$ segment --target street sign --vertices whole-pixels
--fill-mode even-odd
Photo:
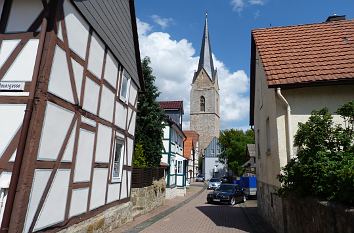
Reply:
[[[25,82],[9,81],[1,81],[0,84],[0,91],[24,91],[25,87]]]

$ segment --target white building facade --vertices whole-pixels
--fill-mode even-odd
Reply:
[[[339,32],[348,32],[353,25],[353,21],[339,21],[305,25],[253,30],[252,35],[251,94],[250,124],[254,126],[257,163],[258,207],[263,217],[271,223],[277,232],[285,232],[283,221],[283,208],[281,199],[276,195],[276,191],[280,186],[277,176],[281,173],[281,169],[297,154],[294,145],[294,137],[297,131],[299,122],[306,122],[310,116],[312,111],[327,107],[334,116],[334,120],[338,123],[342,123],[339,117],[335,112],[340,106],[354,99],[354,65],[347,59],[338,57],[342,53],[353,51],[347,48],[347,44],[335,41],[342,41],[339,37]],[[340,50],[332,53],[328,46],[333,44],[337,44],[333,48]],[[316,57],[311,57],[311,53],[316,53]],[[291,55],[287,51],[295,51]],[[321,35],[316,38],[312,35]],[[340,67],[349,67],[345,69]]]

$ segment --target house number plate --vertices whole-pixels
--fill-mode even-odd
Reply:
[[[24,91],[25,87],[25,82],[15,82],[7,81],[4,81],[0,82],[0,91]]]

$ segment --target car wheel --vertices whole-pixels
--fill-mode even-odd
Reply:
[[[236,204],[236,202],[235,197],[232,197],[230,201],[230,205],[232,205],[232,206]]]
[[[242,201],[244,203],[245,203],[247,198],[246,197],[244,194]]]

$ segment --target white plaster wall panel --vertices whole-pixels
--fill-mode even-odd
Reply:
[[[177,177],[177,181],[176,185],[179,186],[183,186],[183,176],[178,176],[181,175],[180,173]]]
[[[4,152],[9,144],[15,136],[18,130],[21,126],[22,124],[25,111],[26,105],[20,104],[0,104],[0,155],[1,157]]]
[[[121,194],[120,199],[128,198],[127,197],[127,182],[126,178],[127,176],[127,172],[124,170],[123,169],[122,175],[121,190]]]
[[[132,115],[133,114],[131,119],[128,131],[131,135],[134,135],[135,131],[136,123],[136,112],[134,111],[133,111]]]
[[[3,189],[8,189],[10,185],[12,173],[10,172],[2,172],[0,175],[0,188]],[[4,206],[5,205],[1,206],[4,207]],[[3,213],[3,210],[2,211]]]
[[[131,171],[127,171],[128,181],[128,185],[127,196],[130,197],[131,182]]]
[[[29,96],[29,92],[0,92],[0,96]]]
[[[0,67],[2,67],[5,62],[6,62],[9,57],[21,40],[19,39],[15,39],[13,40],[3,40],[2,43],[0,51]]]
[[[76,124],[72,131],[68,142],[65,149],[62,160],[64,162],[71,162],[73,157],[74,146],[75,140],[76,128],[78,127],[77,124]]]
[[[127,109],[127,108],[123,106],[120,102],[116,102],[116,107],[115,120],[115,124],[119,127],[124,130],[126,129]]]
[[[2,81],[31,81],[32,79],[35,63],[38,46],[39,40],[37,39],[33,39],[29,40],[16,58],[16,60],[14,61],[9,69],[4,76]]]
[[[86,78],[85,90],[84,95],[83,108],[88,111],[96,115],[97,115],[97,108],[98,104],[99,92],[100,88],[98,84],[97,84],[89,78]]]
[[[167,140],[163,140],[163,143],[166,154],[167,153],[169,152],[169,141]]]
[[[61,21],[59,21],[58,24],[58,28],[57,37],[62,41],[64,41],[63,36],[62,26],[61,25]]]
[[[83,181],[83,182],[88,181],[90,180],[91,170],[93,155],[94,143],[94,139],[95,135],[91,132],[83,129],[80,129],[80,133],[79,137],[78,148],[76,159],[76,162],[74,176],[74,182],[78,182]]]
[[[33,183],[32,186],[31,193],[29,199],[28,210],[26,214],[26,217],[24,226],[23,233],[27,233],[29,229],[31,224],[37,208],[46,185],[49,179],[52,170],[36,169],[34,173]]]
[[[119,194],[121,186],[121,184],[120,183],[117,183],[113,184],[109,184],[108,191],[107,199],[107,203],[113,202],[114,201],[119,200]]]
[[[168,125],[164,127],[163,131],[164,135],[164,139],[169,139],[170,135],[170,128]]]
[[[131,115],[132,117],[132,112],[133,112],[131,108],[128,108],[128,113],[127,118],[126,122],[127,121],[127,127],[126,125],[127,129],[129,129],[129,125],[128,124],[130,123]]]
[[[81,189],[77,189],[72,191],[72,196],[69,214],[70,217],[78,215],[86,212],[87,208],[87,205],[89,190],[88,188],[85,188]]]
[[[65,51],[63,50],[58,46],[56,46],[53,61],[50,77],[48,89],[48,91],[57,96],[70,102],[70,103],[74,103],[74,98],[71,85],[70,77],[66,55]]]
[[[115,94],[108,89],[108,88],[104,86],[102,87],[101,102],[100,107],[99,116],[106,120],[110,122],[113,122],[113,115],[115,99]]]
[[[108,169],[96,168],[98,169],[94,169],[94,171],[92,183],[92,187],[90,205],[90,210],[94,209],[101,206],[105,204],[106,186],[107,183]]]
[[[23,117],[25,113],[26,105],[22,104],[0,104],[0,158],[14,137],[21,126],[23,121]]]
[[[70,2],[69,0],[65,0],[64,3],[64,8],[65,20],[67,32],[69,47],[79,56],[83,59],[85,59],[87,45],[88,41],[89,31],[89,26],[79,13]]]
[[[92,37],[91,42],[89,53],[88,66],[88,70],[89,70],[99,78],[101,78],[102,69],[104,56],[104,45],[96,33],[93,33]]]
[[[132,139],[128,138],[127,137],[127,141],[128,147],[127,145],[128,154],[127,152],[128,159],[126,163],[129,166],[133,165],[132,164],[132,160],[133,152],[134,141]]]
[[[106,58],[105,70],[104,79],[108,81],[112,86],[112,87],[116,88],[116,86],[118,75],[118,64],[115,59],[109,51]]]
[[[41,1],[18,0],[14,0],[12,4],[9,18],[6,30],[7,33],[12,32],[23,32],[27,31],[30,26],[36,19],[39,15],[43,9],[43,5],[42,5]]]
[[[76,91],[78,96],[79,102],[81,99],[80,100],[81,95],[81,91],[83,75],[84,68],[78,63],[73,59],[71,59],[73,70],[75,82],[76,87]]]
[[[83,116],[81,116],[81,122],[84,123],[85,123],[94,127],[96,127],[96,122],[95,121],[90,119]]]
[[[167,154],[163,154],[161,160],[161,162],[169,164],[168,163],[168,155]]]
[[[136,98],[137,98],[137,89],[136,85],[132,82],[131,81],[131,85],[129,97],[129,103],[133,105],[134,106]]]
[[[70,174],[70,170],[66,169],[58,169],[56,173],[55,177],[52,183],[44,204],[34,228],[34,230],[39,230],[57,223],[64,221],[69,184]]]
[[[95,158],[97,163],[98,162],[109,163],[110,153],[112,137],[112,130],[111,128],[101,124],[99,124],[98,127],[97,137],[96,154]]]
[[[10,162],[15,162],[16,155],[17,151],[17,148],[11,157],[9,161]]]
[[[60,150],[62,146],[74,115],[74,113],[51,102],[47,102],[47,104],[42,132],[40,142],[38,156],[38,160],[56,160]]]

